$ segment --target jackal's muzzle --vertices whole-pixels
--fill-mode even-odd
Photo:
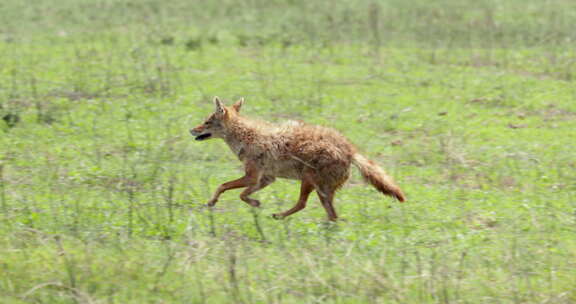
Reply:
[[[202,131],[198,131],[194,129],[191,129],[190,132],[192,136],[195,136],[195,140],[200,141],[210,138],[213,135],[210,133],[203,133]]]

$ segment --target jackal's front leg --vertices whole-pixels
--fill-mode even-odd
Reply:
[[[251,185],[252,181],[253,178],[247,175],[244,176],[236,180],[231,181],[220,185],[215,192],[212,197],[208,202],[207,205],[211,207],[215,205],[218,200],[219,196],[224,192],[228,190],[246,187],[250,185]]]
[[[256,167],[249,163],[245,166],[245,175],[239,179],[228,182],[220,185],[213,195],[211,199],[207,203],[208,206],[214,206],[218,200],[219,196],[224,192],[228,190],[246,187],[249,188],[242,192],[241,197],[242,200],[254,206],[258,206],[260,202],[248,198],[247,195],[253,192],[258,188],[260,180],[262,176],[261,172]]]
[[[275,178],[272,176],[261,176],[263,177],[259,177],[258,181],[259,182],[254,185],[250,186],[241,193],[240,198],[244,201],[252,206],[257,207],[261,206],[260,205],[260,201],[250,198],[249,195],[264,188],[269,185],[275,181]]]

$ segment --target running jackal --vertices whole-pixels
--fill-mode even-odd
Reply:
[[[241,99],[228,108],[215,96],[214,101],[216,109],[203,123],[189,131],[199,141],[221,137],[244,164],[245,175],[238,179],[220,185],[208,203],[208,206],[214,206],[223,192],[237,188],[246,188],[240,195],[240,199],[254,207],[260,206],[260,201],[249,197],[253,193],[260,190],[274,182],[276,177],[301,180],[300,197],[295,206],[285,212],[273,214],[274,218],[280,219],[304,209],[310,193],[315,189],[330,221],[334,221],[338,218],[333,205],[334,194],[349,178],[351,164],[356,165],[364,179],[385,195],[391,196],[402,202],[406,200],[402,191],[394,182],[379,166],[358,153],[356,148],[342,135],[333,129],[292,121],[281,124],[272,124],[247,118],[239,114],[244,100]]]

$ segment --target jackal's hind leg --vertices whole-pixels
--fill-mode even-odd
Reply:
[[[335,210],[333,205],[333,201],[336,190],[334,189],[325,189],[321,190],[317,190],[317,193],[326,212],[328,216],[328,220],[331,221],[335,221],[339,218],[338,217]]]
[[[285,212],[273,214],[272,217],[276,219],[280,219],[284,218],[305,208],[307,200],[310,194],[314,188],[314,184],[310,178],[304,177],[302,180],[299,199],[295,206]]]

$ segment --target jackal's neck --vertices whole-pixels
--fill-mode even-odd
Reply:
[[[252,149],[256,148],[261,143],[265,141],[266,134],[266,123],[252,120],[242,117],[235,117],[227,123],[224,139],[233,152],[238,155],[244,150],[248,148]]]

